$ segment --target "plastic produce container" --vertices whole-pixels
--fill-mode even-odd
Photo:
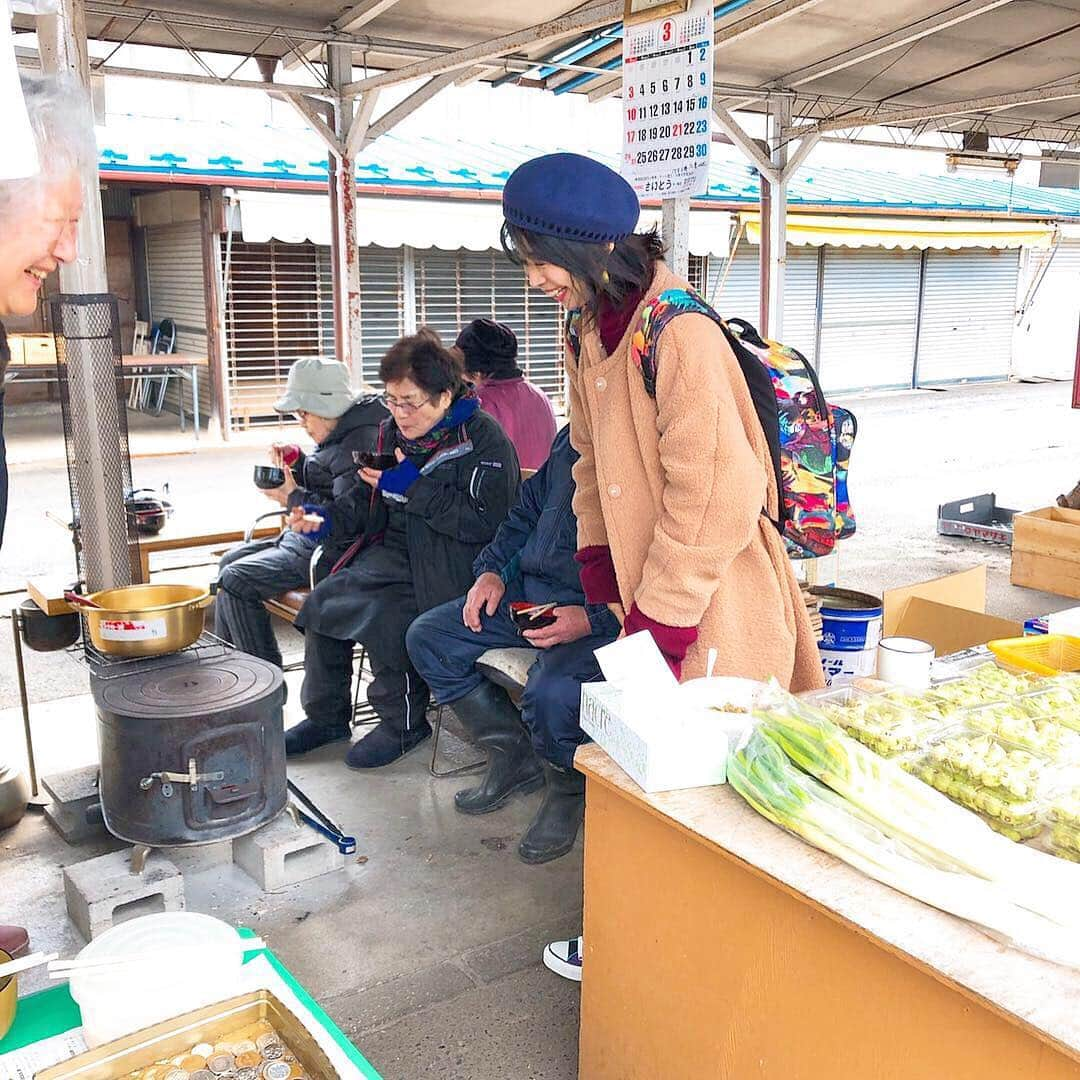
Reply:
[[[140,955],[140,961],[74,972],[70,980],[70,993],[81,1009],[85,1042],[91,1049],[127,1034],[215,1002],[236,985],[244,956],[235,929],[219,919],[192,912],[168,912],[148,915],[114,926],[88,944],[78,955],[78,960],[107,960],[130,955]],[[193,959],[180,959],[188,951]]]
[[[1080,732],[1059,722],[1053,713],[1032,712],[1025,707],[1023,698],[974,707],[963,711],[961,717],[964,724],[973,731],[996,736],[1006,745],[1031,751],[1042,756],[1055,765],[1075,765],[1080,763]]]

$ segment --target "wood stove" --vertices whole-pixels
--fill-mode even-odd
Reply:
[[[176,653],[136,660],[111,660],[100,655],[88,655],[91,685],[97,712],[101,768],[100,793],[104,825],[119,839],[149,848],[202,844],[240,837],[270,820],[286,807],[287,795],[283,726],[284,679],[279,668],[204,635],[195,645]]]

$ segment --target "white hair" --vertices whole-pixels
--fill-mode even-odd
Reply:
[[[40,169],[38,174],[29,178],[0,182],[0,222],[5,222],[30,210],[32,203],[48,184],[82,171],[97,162],[97,151],[93,125],[93,117],[87,92],[73,75],[45,75],[23,72],[20,76],[28,117],[34,134]]]

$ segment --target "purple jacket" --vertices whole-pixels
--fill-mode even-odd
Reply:
[[[485,381],[478,389],[481,408],[497,420],[515,448],[522,468],[536,470],[547,460],[556,431],[556,422],[551,404],[545,393],[519,375],[515,378]]]

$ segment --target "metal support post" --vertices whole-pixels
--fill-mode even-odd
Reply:
[[[782,142],[783,134],[791,124],[791,101],[785,97],[770,102],[769,129],[770,160],[776,174],[776,181],[770,185],[768,275],[769,279],[768,302],[768,335],[775,340],[782,340],[784,329],[784,291],[786,264],[786,229],[788,174],[786,168],[788,161],[788,147]]]
[[[72,482],[78,498],[84,573],[89,590],[105,589],[130,583],[130,566],[116,564],[110,554],[123,549],[122,538],[127,534],[121,493],[116,490],[115,479],[107,475],[106,459],[119,454],[121,420],[112,372],[94,364],[90,349],[79,350],[68,368],[71,409],[84,415],[86,423],[75,425],[71,436],[76,442],[71,459]],[[60,267],[61,289],[66,294],[105,294],[107,290],[103,221],[96,160],[88,161],[83,178],[84,207],[77,233],[77,256],[74,262]],[[90,84],[83,0],[58,0],[56,12],[38,17],[37,30],[43,70],[50,74],[73,74],[88,91]],[[76,332],[86,337],[86,326],[76,326]],[[85,312],[80,309],[75,320],[86,320]],[[85,123],[93,123],[88,109]]]
[[[689,231],[690,197],[679,197],[672,199],[664,199],[662,203],[662,221],[661,226],[662,238],[667,248],[667,262],[674,273],[685,279],[689,274]]]
[[[336,339],[342,343],[344,352],[338,356],[351,370],[355,380],[363,380],[360,315],[360,270],[356,231],[356,189],[353,152],[346,149],[341,153],[332,152],[331,182],[337,185],[331,202],[332,230],[336,240],[331,253],[336,255],[333,271],[337,283],[335,313]],[[352,73],[352,50],[347,46],[330,43],[327,47],[329,79],[335,89],[349,84]],[[333,128],[341,146],[345,149],[353,120],[353,101],[340,98],[334,102]]]
[[[39,790],[38,778],[34,751],[21,639],[23,615],[19,608],[14,608],[10,614],[13,628],[17,678],[24,729],[24,739],[31,790],[28,807],[32,809],[40,809],[48,800]]]
[[[418,328],[417,312],[416,268],[415,249],[406,245],[403,249],[403,327],[406,334],[415,334]]]

